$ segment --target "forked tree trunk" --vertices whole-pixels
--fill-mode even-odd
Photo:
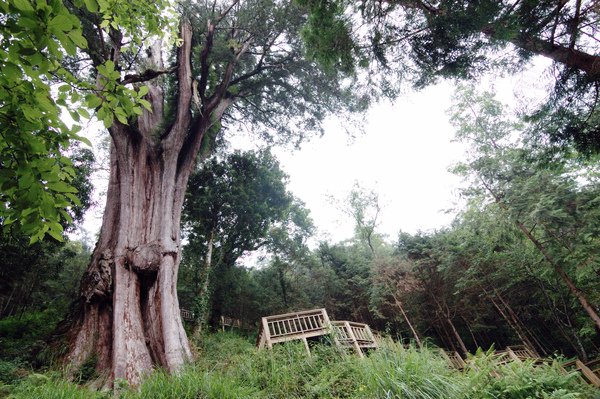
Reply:
[[[182,44],[178,51],[178,66],[177,71],[178,93],[174,122],[163,132],[157,132],[163,118],[163,93],[159,83],[149,83],[148,101],[152,104],[153,113],[146,112],[129,127],[117,122],[109,129],[112,138],[110,175],[106,206],[99,240],[81,284],[81,312],[71,330],[68,362],[76,367],[93,358],[97,359],[96,370],[104,375],[107,385],[116,379],[123,379],[136,386],[143,376],[156,367],[175,373],[192,355],[182,323],[176,291],[178,268],[180,260],[180,219],[185,190],[203,136],[214,121],[218,121],[231,103],[217,95],[204,104],[199,117],[192,118],[190,110],[193,89],[190,59],[192,32],[190,25],[184,21],[181,32]],[[151,61],[158,70],[163,70],[159,45],[152,48]]]
[[[176,290],[177,274],[180,257],[179,219],[185,186],[176,182],[176,162],[170,161],[142,142],[128,138],[125,143],[112,146],[111,174],[106,207],[101,234],[86,276],[82,282],[83,310],[81,324],[70,359],[76,364],[83,362],[96,350],[101,371],[111,369],[110,379],[119,378],[135,383],[139,381],[140,373],[151,369],[155,363],[172,372],[192,357],[180,316]]]

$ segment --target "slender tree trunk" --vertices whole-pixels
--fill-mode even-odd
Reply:
[[[489,296],[490,300],[498,312],[511,328],[517,335],[523,344],[527,346],[536,349],[531,343],[528,338],[526,334],[521,330],[519,326],[515,324],[514,320],[509,317],[504,307],[500,305],[500,303],[495,300],[493,296]]]
[[[465,345],[452,320],[448,317],[447,316],[446,321],[451,328],[452,331],[459,345],[461,350],[465,355],[469,353],[468,350]]]
[[[204,267],[201,273],[200,287],[197,294],[200,305],[198,308],[198,315],[196,318],[192,336],[194,340],[199,340],[202,330],[207,323],[209,314],[208,310],[209,300],[209,290],[210,278],[212,263],[212,257],[214,241],[214,228],[210,234],[209,240],[207,244],[207,252],[205,258]]]
[[[407,315],[405,311],[402,303],[398,298],[394,297],[395,302],[408,326],[412,333],[419,348],[422,348],[422,344],[420,338]]]
[[[587,298],[584,292],[577,287],[559,263],[555,261],[546,248],[526,227],[519,219],[513,219],[519,229],[533,244],[540,252],[544,258],[555,270],[558,275],[567,286],[572,295],[576,297],[585,311],[593,321],[598,329],[600,329],[600,316]],[[481,178],[482,183],[495,200],[496,203],[503,209],[509,211],[508,207],[486,182]]]
[[[437,307],[445,322],[450,328],[461,350],[465,355],[469,353],[462,339],[450,317],[449,312],[443,310],[439,302],[435,300]]]
[[[600,329],[600,317],[593,306],[588,300],[584,292],[579,289],[559,264],[553,258],[549,253],[541,242],[535,238],[523,224],[523,223],[517,220],[516,223],[519,228],[523,233],[534,245],[542,254],[548,263],[553,266],[559,276],[567,286],[569,290],[578,300],[586,312],[593,321],[598,329]]]
[[[449,344],[449,348],[453,351],[458,352],[458,348],[456,346],[455,342],[451,337],[449,332],[448,331],[448,327],[446,323],[440,318],[441,326],[443,332],[447,341]]]
[[[477,340],[469,322],[463,317],[462,318],[470,334],[474,344],[476,348],[479,348],[480,346]]]
[[[544,355],[547,353],[543,346],[536,337],[527,327],[522,321],[506,300],[495,289],[494,291],[498,298],[503,305],[506,310],[513,321],[516,327],[520,330],[527,341],[528,346],[539,354]]]
[[[568,313],[568,307],[564,305],[565,310],[563,313],[566,321],[558,314],[559,310],[548,294],[548,289],[546,285],[542,280],[538,278],[527,268],[529,273],[535,280],[539,286],[542,293],[551,312],[552,317],[560,333],[566,341],[573,349],[581,359],[587,359],[587,354],[577,334],[576,330],[573,326]],[[564,299],[560,302],[564,303]]]
[[[282,265],[278,262],[279,265],[278,270],[278,278],[281,290],[283,302],[284,302],[284,305],[287,309],[288,303],[287,289],[286,287],[285,276],[284,271]]]

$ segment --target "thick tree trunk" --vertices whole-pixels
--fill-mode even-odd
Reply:
[[[156,364],[172,372],[176,370],[192,357],[180,316],[176,287],[180,250],[179,220],[185,185],[177,184],[176,172],[177,160],[170,160],[144,143],[134,139],[134,132],[128,132],[127,140],[112,146],[111,173],[105,214],[99,241],[92,257],[92,261],[82,281],[82,313],[79,327],[73,343],[70,359],[73,364],[80,364],[95,353],[98,360],[97,370],[110,370],[109,380],[124,379],[134,384]]]
[[[193,356],[181,320],[176,288],[180,253],[180,217],[186,186],[204,135],[215,121],[219,121],[232,100],[225,99],[223,90],[203,102],[198,116],[192,117],[191,104],[194,89],[190,58],[192,41],[191,25],[184,20],[181,30],[182,45],[177,50],[177,98],[173,122],[167,127],[163,127],[164,94],[159,81],[146,82],[149,87],[147,98],[154,112],[145,112],[128,126],[117,122],[109,129],[112,139],[110,177],[105,211],[100,236],[89,266],[81,282],[81,303],[80,313],[71,330],[68,362],[76,367],[93,358],[97,359],[96,370],[106,378],[106,383],[110,384],[116,379],[123,379],[136,386],[155,366],[174,373]],[[159,44],[152,47],[149,60],[158,71],[163,68]],[[222,82],[225,88],[230,80]]]

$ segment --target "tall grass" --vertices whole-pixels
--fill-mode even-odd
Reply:
[[[399,344],[389,344],[366,359],[361,370],[361,375],[374,397],[383,398],[429,399],[458,398],[463,397],[466,390],[467,382],[458,371],[449,368],[445,360],[430,350],[424,349],[419,351],[413,346],[406,348]]]
[[[316,345],[311,348],[312,355],[308,356],[302,344],[292,343],[277,345],[272,350],[256,351],[251,340],[229,333],[206,335],[198,347],[198,359],[174,377],[158,370],[147,378],[140,387],[133,389],[117,384],[120,388],[110,392],[95,392],[52,376],[24,379],[9,388],[10,398],[83,398],[102,399],[109,398],[132,399],[152,398],[237,399],[292,399],[296,398],[327,399],[414,399],[527,399],[532,398],[563,399],[591,399],[600,397],[598,391],[580,382],[576,375],[563,375],[557,365],[538,367],[529,362],[500,365],[490,353],[480,353],[472,358],[466,371],[460,372],[449,368],[445,361],[431,350],[412,347],[406,348],[393,344],[372,353],[362,360],[351,353],[344,353],[332,346]]]

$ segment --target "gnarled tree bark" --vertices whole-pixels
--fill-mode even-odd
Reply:
[[[81,284],[81,304],[79,316],[71,330],[68,360],[73,366],[81,365],[93,356],[97,359],[96,369],[104,375],[108,385],[116,379],[123,379],[134,385],[138,384],[143,376],[157,366],[174,373],[193,356],[182,324],[176,290],[181,250],[180,223],[181,211],[188,179],[203,137],[214,121],[218,121],[231,102],[220,95],[213,96],[203,106],[201,116],[192,118],[190,105],[194,90],[190,58],[192,42],[192,30],[189,23],[183,22],[181,32],[182,45],[178,50],[177,80],[178,86],[177,106],[174,123],[161,135],[156,134],[157,126],[162,123],[164,98],[159,83],[150,83],[147,98],[152,104],[153,113],[146,112],[130,126],[116,122],[109,130],[112,139],[110,173],[106,207],[99,240]],[[157,69],[163,69],[159,46],[154,46],[152,59]]]

